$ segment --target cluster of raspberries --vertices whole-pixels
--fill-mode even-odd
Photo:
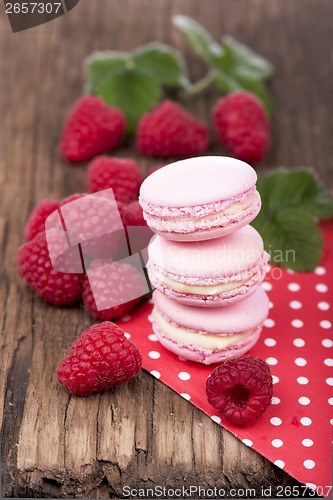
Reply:
[[[138,151],[146,155],[158,158],[174,157],[179,158],[198,156],[204,153],[209,143],[209,133],[207,127],[184,109],[178,104],[170,100],[164,100],[141,118],[138,127],[136,139],[136,144]],[[113,150],[121,143],[126,127],[126,121],[123,114],[119,109],[109,106],[99,98],[89,94],[79,99],[70,113],[65,125],[61,141],[61,151],[63,158],[73,163],[87,161],[96,156]],[[216,137],[236,158],[252,163],[260,161],[266,153],[270,143],[270,123],[261,101],[251,93],[244,91],[236,91],[217,101],[212,113],[212,119]]]

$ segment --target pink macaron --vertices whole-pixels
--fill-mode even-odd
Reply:
[[[264,322],[267,317],[269,309],[268,297],[260,286],[253,294],[241,301],[224,307],[207,309],[185,305],[170,299],[157,290],[153,292],[154,308],[152,314],[152,324],[154,332],[163,346],[170,351],[184,359],[207,364],[215,363],[244,354],[257,342]]]
[[[182,241],[201,241],[227,235],[239,229],[252,221],[260,211],[261,203],[260,196],[256,189],[257,175],[253,168],[245,162],[230,157],[210,156],[187,159],[170,164],[158,170],[146,178],[141,186],[139,200],[143,210],[143,215],[148,225],[152,230],[168,239]]]
[[[255,291],[265,276],[269,254],[264,251],[263,241],[259,233],[252,226],[248,225],[236,232],[227,236],[199,242],[179,242],[166,239],[160,236],[154,236],[148,247],[149,260],[147,266],[149,277],[152,285],[168,297],[189,305],[204,307],[219,307],[243,299]]]

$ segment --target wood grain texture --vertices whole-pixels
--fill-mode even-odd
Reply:
[[[271,91],[276,106],[273,145],[268,156],[259,167],[260,171],[276,166],[314,166],[327,186],[333,181],[333,144],[330,123],[332,111],[332,75],[331,54],[333,6],[331,0],[206,0],[82,0],[69,14],[48,24],[22,33],[12,34],[1,2],[0,19],[0,110],[1,122],[0,145],[0,244],[1,248],[0,271],[0,411],[3,496],[67,497],[104,498],[121,496],[122,486],[147,487],[158,484],[172,486],[190,485],[234,487],[258,487],[279,484],[298,484],[293,479],[242,443],[168,388],[143,371],[134,380],[112,392],[83,399],[71,397],[57,384],[54,369],[72,342],[93,321],[82,308],[59,309],[45,304],[30,292],[18,278],[15,257],[27,216],[36,203],[44,197],[61,198],[71,193],[84,191],[85,165],[71,166],[62,161],[58,152],[59,136],[66,113],[83,88],[83,58],[95,50],[115,49],[125,50],[156,39],[173,45],[183,51],[189,64],[190,77],[195,80],[204,74],[206,68],[185,45],[183,37],[169,22],[173,14],[188,14],[201,22],[218,38],[223,33],[229,33],[269,58],[276,68],[276,75],[271,84]],[[210,91],[186,104],[190,110],[208,122],[211,108],[217,97],[216,91]],[[136,156],[133,144],[129,143],[119,151],[119,155]],[[140,157],[143,170],[157,163]],[[212,143],[209,152],[221,154],[222,150]]]

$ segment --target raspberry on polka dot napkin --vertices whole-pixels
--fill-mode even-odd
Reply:
[[[143,368],[207,414],[216,422],[222,425],[249,446],[304,484],[317,489],[319,494],[326,493],[320,488],[331,484],[332,456],[331,452],[333,391],[333,350],[332,319],[333,261],[333,223],[322,224],[325,241],[325,252],[321,262],[313,273],[297,273],[274,267],[270,268],[263,286],[270,297],[270,313],[258,343],[248,353],[267,361],[272,371],[274,387],[272,404],[265,413],[254,425],[243,428],[224,423],[208,403],[205,394],[205,382],[215,365],[205,366],[182,360],[162,347],[153,333],[148,317],[153,306],[148,303],[137,309],[132,317],[127,316],[118,322],[138,346],[143,356]]]

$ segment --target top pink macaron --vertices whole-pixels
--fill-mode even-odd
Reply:
[[[225,235],[230,234],[251,222],[260,211],[261,203],[260,196],[256,189],[257,175],[253,168],[245,162],[230,157],[214,156],[206,156],[182,160],[168,165],[158,170],[146,178],[141,186],[139,200],[142,207],[145,220],[152,230],[166,238],[178,241],[199,241],[216,238]]]

